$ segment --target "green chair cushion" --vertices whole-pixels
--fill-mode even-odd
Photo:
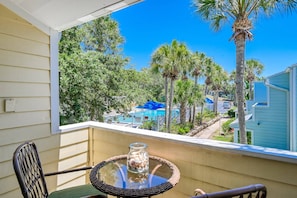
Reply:
[[[84,198],[91,197],[107,197],[105,193],[101,192],[95,188],[90,184],[86,184],[86,185],[77,186],[61,190],[53,192],[49,195],[49,198],[75,198],[86,197]]]

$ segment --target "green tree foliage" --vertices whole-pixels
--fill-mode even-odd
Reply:
[[[98,19],[86,24],[82,26],[84,38],[83,39],[84,46],[84,50],[89,50],[101,52],[105,54],[117,54],[117,53],[122,51],[121,44],[123,44],[124,40],[124,39],[120,34],[119,28],[118,27],[118,23],[110,18],[111,17],[102,17]]]
[[[112,94],[109,89],[109,86],[112,82],[108,84],[108,70],[103,64],[98,61],[100,58],[100,54],[93,52],[87,52],[85,53],[75,53],[68,56],[60,61],[60,71],[62,75],[60,77],[60,99],[61,113],[64,123],[71,123],[89,120],[103,120],[102,117],[103,113],[108,109],[108,105],[113,104],[108,100],[113,100]],[[113,86],[113,90],[117,87]]]
[[[122,79],[124,79],[122,84],[121,85],[121,91],[126,96],[132,101],[133,101],[134,106],[137,105],[141,105],[148,101],[149,100],[161,101],[163,88],[164,86],[160,74],[156,74],[152,73],[149,69],[144,69],[141,71],[137,71],[134,69],[127,69],[123,71],[123,74]]]
[[[123,43],[124,39],[120,34],[117,22],[108,17],[102,17],[79,27],[75,27],[63,32],[60,42],[59,49],[60,54],[59,58],[60,66],[60,108],[61,124],[75,123],[90,120],[103,121],[103,116],[105,112],[114,111],[125,114],[134,106],[145,103],[149,99],[156,100],[160,100],[164,94],[162,80],[160,74],[152,74],[151,70],[144,69],[140,72],[133,69],[124,69],[129,62],[128,58],[123,57],[121,47]]]
[[[82,33],[81,28],[77,27],[74,27],[68,30],[63,32],[62,31],[62,36],[59,43],[59,50],[60,60],[67,57],[64,57],[75,53],[79,53],[81,52],[81,48],[80,43],[82,39]]]
[[[125,79],[124,66],[128,63],[128,59],[123,57],[119,52],[118,46],[122,45],[123,39],[121,36],[116,22],[109,17],[103,17],[81,26],[70,29],[63,32],[59,47],[60,53],[59,61],[60,63],[60,106],[61,124],[73,123],[90,120],[94,120],[103,121],[103,113],[111,110],[124,111],[128,109],[132,99],[127,96],[123,87],[126,83]],[[108,30],[104,29],[108,27]]]

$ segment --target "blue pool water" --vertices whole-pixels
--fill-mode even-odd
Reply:
[[[138,124],[142,124],[145,121],[151,120],[156,121],[165,117],[165,110],[163,109],[158,109],[156,110],[140,110],[136,112],[131,112],[127,115],[119,115],[107,118],[110,119],[112,119],[113,122]],[[174,109],[172,112],[172,117],[175,117],[179,115],[179,111],[178,109]]]

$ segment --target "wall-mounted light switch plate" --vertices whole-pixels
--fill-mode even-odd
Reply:
[[[5,102],[5,112],[14,112],[15,110],[15,106],[16,100],[14,99],[6,99]]]

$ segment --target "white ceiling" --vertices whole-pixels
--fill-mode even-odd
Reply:
[[[47,28],[54,30],[61,31],[83,23],[100,17],[111,13],[129,6],[143,0],[0,0],[2,4],[18,14],[31,22],[36,23],[43,27],[40,29]]]

